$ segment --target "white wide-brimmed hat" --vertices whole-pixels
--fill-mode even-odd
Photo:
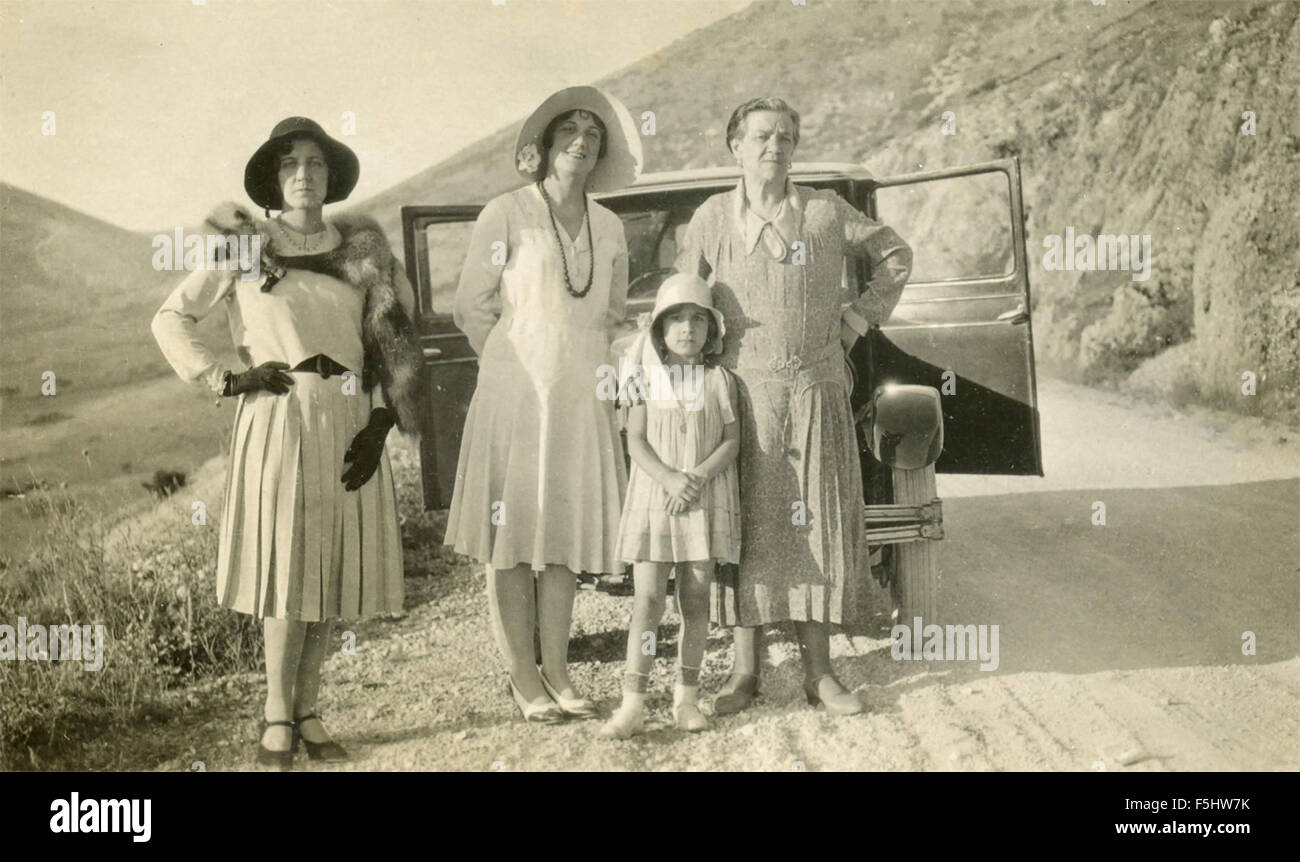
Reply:
[[[587,180],[586,189],[588,193],[621,189],[631,185],[639,175],[643,160],[641,142],[636,125],[628,109],[614,96],[595,86],[574,86],[558,91],[546,99],[527,119],[520,131],[513,152],[516,169],[523,178],[534,182],[544,178],[546,166],[542,161],[543,133],[552,119],[571,110],[582,109],[600,117],[606,129],[605,154],[600,157]]]

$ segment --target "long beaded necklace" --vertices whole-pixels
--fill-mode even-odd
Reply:
[[[588,294],[593,284],[594,270],[594,246],[592,240],[590,219],[589,212],[584,211],[584,219],[587,231],[588,249],[592,254],[592,262],[584,288],[580,291],[574,289],[570,277],[567,265],[567,257],[563,243],[560,237],[558,223],[554,214],[552,202],[541,181],[538,181],[537,187],[547,207],[553,229],[554,236],[561,255],[564,276],[567,292],[576,298],[583,298]],[[584,197],[584,209],[585,211],[585,195]]]

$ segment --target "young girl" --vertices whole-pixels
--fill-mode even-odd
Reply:
[[[668,574],[676,567],[677,601],[682,619],[678,647],[679,665],[673,703],[675,723],[684,730],[701,731],[710,725],[697,706],[697,686],[708,631],[709,591],[716,562],[739,563],[740,548],[740,511],[736,461],[739,450],[736,383],[730,372],[704,361],[706,354],[720,354],[725,330],[722,315],[713,305],[709,286],[695,274],[676,274],[662,283],[648,327],[629,351],[635,373],[625,390],[632,404],[628,419],[627,440],[632,466],[619,529],[618,558],[633,564],[635,599],[629,631],[622,705],[601,730],[602,737],[627,738],[644,731],[647,681],[656,650],[656,633],[664,608]]]

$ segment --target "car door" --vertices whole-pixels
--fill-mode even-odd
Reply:
[[[1018,158],[859,182],[856,196],[869,214],[894,228],[913,249],[913,272],[890,319],[854,350],[857,365],[859,349],[869,351],[871,387],[891,382],[931,385],[940,391],[944,418],[944,449],[936,465],[936,472],[1042,475],[1027,258]]]
[[[419,311],[419,337],[424,356],[424,376],[421,382],[420,456],[425,509],[438,509],[450,506],[464,421],[477,380],[477,357],[452,319],[454,297],[474,223],[481,206],[408,206],[402,208],[403,241],[407,274],[415,292]]]

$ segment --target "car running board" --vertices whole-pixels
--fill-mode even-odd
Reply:
[[[940,499],[934,498],[927,504],[891,504],[869,505],[863,507],[867,542],[874,545],[899,543],[923,539],[938,540],[944,538],[942,519],[942,505]]]

